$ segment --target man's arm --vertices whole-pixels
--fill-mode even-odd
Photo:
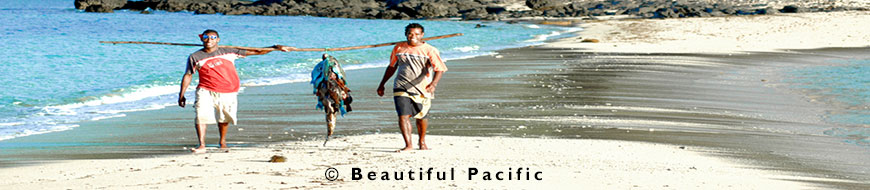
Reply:
[[[385,89],[384,86],[387,81],[393,76],[397,68],[393,65],[387,67],[381,82],[380,83],[378,89],[377,88],[377,93],[379,96],[383,96],[384,94]]]
[[[440,80],[444,71],[435,71],[434,73],[433,80],[428,86],[427,84],[426,90],[430,93],[434,93],[438,83]]]
[[[426,87],[426,91],[430,93],[434,93],[437,86],[437,85],[442,77],[443,73],[447,71],[447,68],[441,58],[440,53],[438,50],[433,48],[433,50],[429,54],[431,58],[430,61],[430,65],[434,67],[434,74],[432,82],[428,85]]]
[[[185,73],[182,79],[178,101],[178,105],[181,107],[185,107],[186,103],[186,99],[184,96],[185,92],[191,81],[192,75],[191,73]]]
[[[271,52],[273,50],[246,50],[245,52],[245,56],[256,55],[263,55]]]
[[[263,55],[271,52],[274,50],[246,50],[245,56],[254,55]],[[277,45],[273,46],[270,48],[275,48],[281,51],[286,52],[291,51],[297,49],[297,48],[289,46]]]

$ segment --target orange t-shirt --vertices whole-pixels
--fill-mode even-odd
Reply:
[[[396,45],[393,50],[390,57],[390,66],[395,66],[397,69],[397,74],[394,80],[394,92],[406,92],[412,95],[421,95],[425,97],[435,97],[424,90],[433,80],[433,71],[439,71],[443,72],[448,70],[445,64],[442,60],[438,49],[426,43],[416,46],[410,46],[407,42],[403,42]]]

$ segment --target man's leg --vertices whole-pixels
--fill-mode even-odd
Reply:
[[[428,150],[428,148],[425,142],[425,139],[426,131],[428,124],[428,119],[417,119],[416,121],[419,139],[418,143],[420,150]]]
[[[412,133],[412,129],[410,125],[410,120],[409,122],[410,115],[401,115],[403,116],[399,116],[399,126],[406,146],[402,149],[396,151],[398,152],[411,150],[413,149],[413,145],[411,141],[412,136],[411,131]]]
[[[199,145],[197,148],[191,149],[192,152],[197,153],[205,152],[206,148],[205,140],[207,125],[205,124],[195,124],[195,128],[197,136],[199,141]]]
[[[222,149],[226,149],[228,148],[226,144],[226,136],[228,125],[230,123],[218,123],[218,126],[220,134],[220,142],[219,140],[220,148]]]

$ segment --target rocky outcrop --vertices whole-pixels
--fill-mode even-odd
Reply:
[[[76,0],[74,3],[75,8],[84,10],[88,12],[96,12],[111,13],[115,9],[121,8],[128,3],[127,0]]]
[[[525,5],[534,10],[548,10],[556,8],[563,6],[564,2],[557,0],[525,0]]]
[[[793,2],[797,4],[779,7],[759,1],[741,4],[726,0],[709,0],[705,1],[693,0],[603,0],[262,0],[256,1],[230,0],[144,0],[138,1],[112,0],[75,0],[76,8],[89,12],[111,12],[116,9],[179,11],[189,11],[199,14],[252,15],[306,15],[322,17],[360,18],[369,19],[420,19],[459,18],[467,20],[497,20],[503,18],[534,17],[542,16],[551,17],[571,17],[625,15],[643,18],[665,18],[704,17],[734,15],[749,15],[848,10],[867,10],[866,6],[839,6],[831,4],[800,4],[798,0],[779,0],[774,2]],[[523,3],[530,9],[520,10],[508,10],[504,5]]]

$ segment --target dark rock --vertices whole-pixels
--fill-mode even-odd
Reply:
[[[157,4],[156,2],[142,1],[129,1],[122,7],[118,9],[140,10],[154,9],[155,8]]]
[[[474,9],[474,10],[463,13],[463,20],[483,20],[488,18],[489,16],[488,12],[484,9],[486,8],[477,8],[479,9]]]
[[[473,1],[449,1],[447,2],[451,2],[447,4],[451,4],[459,10],[459,12],[464,12],[462,13],[469,11],[479,8],[487,8],[487,7],[480,3]]]
[[[601,42],[597,39],[589,38],[585,38],[587,39],[582,39],[581,43],[598,43]]]
[[[411,19],[411,15],[410,17],[409,15],[405,13],[401,13],[394,19],[399,19],[406,20]]]
[[[128,2],[125,0],[75,0],[74,5],[76,9],[85,10],[85,12],[101,12],[108,13],[113,12],[114,9],[118,9],[124,6]]]
[[[545,16],[552,17],[564,16],[563,14],[556,10],[546,10],[543,15]]]
[[[757,9],[756,12],[758,14],[775,14],[779,12],[779,11],[771,7],[766,7],[768,8]]]
[[[548,10],[553,9],[557,7],[561,7],[562,5],[561,1],[557,0],[526,0],[525,3],[529,8],[536,10]]]
[[[783,9],[780,10],[780,12],[785,13],[798,13],[805,12],[808,10],[805,8],[799,7],[795,5],[787,5],[789,6],[784,6]]]
[[[499,14],[504,12],[508,10],[504,7],[486,7],[485,10],[490,14]]]
[[[845,7],[836,7],[830,6],[828,7],[824,7],[820,9],[820,11],[829,12],[843,11],[847,11],[850,10],[849,8]]]
[[[418,14],[417,8],[423,3],[419,0],[412,0],[410,1],[406,1],[402,2],[397,5],[392,7],[391,9],[396,10],[400,12],[410,16],[411,17],[416,17]]]
[[[655,16],[651,17],[654,18],[678,18],[679,16],[679,14],[675,12],[674,11],[672,8],[660,8],[655,12]]]
[[[280,4],[285,2],[285,1],[285,0],[258,0],[251,5],[256,6],[265,5]],[[286,0],[286,1],[289,1],[291,0]]]
[[[709,13],[711,14],[709,15],[716,17],[728,16],[726,14],[721,11],[713,11]]]
[[[224,13],[228,12],[232,10],[232,5],[231,3],[221,2],[212,2],[208,4],[214,12],[220,13]]]
[[[387,10],[379,13],[378,18],[389,19],[400,19],[399,16],[401,13],[401,12],[394,10]]]
[[[269,162],[274,163],[281,163],[286,162],[286,160],[287,158],[283,156],[277,155],[275,155],[270,158]]]
[[[653,13],[659,8],[651,7],[639,7],[629,12],[636,12],[636,14],[642,14]]]
[[[150,0],[156,2],[155,9],[159,10],[163,10],[171,12],[175,12],[187,10],[187,8],[194,2],[187,0],[161,0],[163,1],[155,0]]]
[[[90,5],[85,8],[85,12],[93,12],[108,13],[112,13],[113,11],[113,9],[99,5]]]
[[[447,15],[448,11],[448,6],[442,3],[430,2],[426,3],[423,3],[417,8],[419,16],[425,18],[437,18],[442,17]]]
[[[733,15],[737,13],[737,10],[733,8],[729,7],[730,8],[725,8],[720,10],[723,14],[728,15]]]
[[[466,12],[470,11],[468,10],[461,12],[460,11],[457,7],[448,7],[447,11],[447,15],[446,13],[445,17],[450,17],[454,18],[463,16],[461,14],[465,12]]]
[[[390,7],[394,7],[403,2],[408,1],[406,0],[386,0],[387,6]]]
[[[365,17],[363,18],[369,18],[371,19],[378,18],[377,16],[381,14],[381,11],[376,9],[367,9],[369,10],[364,10]]]
[[[327,9],[344,7],[346,5],[340,1],[336,1],[328,0],[326,1],[313,1],[313,3],[309,3],[313,8],[318,9]]]
[[[588,15],[593,16],[604,16],[605,14],[605,10],[601,9],[593,9],[588,12]]]
[[[216,12],[206,3],[196,3],[189,5],[188,10],[193,10],[195,14],[215,14]]]
[[[754,15],[758,14],[757,10],[753,9],[738,9],[735,14],[738,15]]]

